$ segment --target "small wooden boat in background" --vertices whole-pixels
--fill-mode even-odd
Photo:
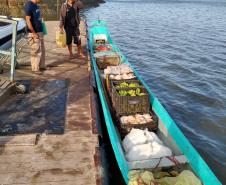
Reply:
[[[147,85],[121,52],[112,40],[111,38],[105,22],[100,20],[92,22],[89,28],[89,47],[91,60],[93,69],[95,74],[95,78],[102,107],[105,120],[106,126],[111,143],[119,168],[124,179],[127,185],[129,181],[128,174],[130,170],[138,169],[151,170],[158,166],[158,168],[170,167],[175,166],[175,163],[167,157],[150,159],[146,160],[138,161],[128,161],[125,156],[125,151],[122,145],[122,138],[119,131],[117,125],[116,127],[115,113],[112,109],[112,105],[108,93],[106,86],[106,78],[104,74],[104,70],[101,70],[97,64],[95,53],[95,47],[94,36],[99,35],[106,35],[108,43],[112,46],[113,50],[119,54],[121,59],[121,63],[128,64],[132,68],[134,73],[136,77],[142,84],[146,89],[149,95],[151,109],[158,118],[158,128],[156,132],[158,136],[163,142],[165,146],[169,147],[172,151],[173,155],[173,159],[180,163],[180,165],[183,169],[187,169],[192,171],[200,180],[203,184],[208,185],[220,185],[220,182],[209,167],[196,150],[190,143],[186,138],[156,97],[155,96]]]
[[[11,24],[3,22],[0,22],[0,50],[6,50],[10,48],[11,46],[12,40],[12,36],[13,26]],[[14,20],[18,21],[17,30],[17,40],[25,33],[26,25],[26,23],[24,19],[20,18],[11,18]],[[0,18],[4,18],[7,19],[7,17],[5,16],[0,16]]]

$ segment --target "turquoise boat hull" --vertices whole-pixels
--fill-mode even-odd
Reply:
[[[123,151],[120,138],[117,129],[114,125],[110,110],[107,101],[104,91],[104,88],[94,55],[93,46],[93,38],[95,34],[105,34],[109,42],[113,47],[113,49],[119,53],[122,61],[129,64],[137,77],[142,83],[148,91],[150,98],[151,106],[153,110],[160,120],[160,124],[165,131],[168,138],[167,140],[172,140],[174,144],[179,150],[187,159],[192,170],[200,179],[203,184],[208,185],[221,185],[221,183],[196,150],[190,143],[183,134],[176,124],[162,105],[141,77],[129,62],[112,40],[109,33],[106,23],[98,20],[92,22],[89,28],[89,37],[88,41],[90,53],[91,63],[95,74],[95,78],[97,85],[99,95],[104,115],[105,122],[111,143],[119,168],[124,179],[127,185],[129,180],[128,175],[130,168],[129,164],[126,159]]]

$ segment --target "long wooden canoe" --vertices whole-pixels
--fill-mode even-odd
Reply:
[[[115,125],[110,106],[104,83],[104,75],[102,70],[99,70],[94,55],[94,35],[101,34],[106,35],[108,41],[112,46],[115,51],[120,54],[121,59],[123,63],[127,63],[133,69],[134,73],[138,79],[147,90],[149,94],[150,98],[150,105],[152,109],[158,117],[158,135],[167,147],[168,146],[173,152],[174,156],[180,163],[184,164],[184,168],[192,170],[195,174],[200,179],[203,184],[208,185],[220,185],[221,183],[217,178],[213,172],[206,163],[196,150],[190,143],[186,138],[173,120],[168,113],[155,96],[151,90],[136,71],[112,40],[105,22],[99,20],[97,21],[93,21],[89,27],[89,36],[88,40],[89,44],[90,56],[93,69],[95,74],[95,78],[97,86],[106,125],[112,147],[120,170],[123,177],[127,185],[128,183],[128,171],[135,169],[150,169],[154,168],[157,164],[161,167],[173,166],[175,164],[167,158],[160,159],[154,159],[142,161],[129,162],[126,160],[119,131]]]

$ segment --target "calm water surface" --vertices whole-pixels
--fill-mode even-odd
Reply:
[[[189,140],[200,153],[221,181],[226,185],[226,75],[226,2],[210,0],[208,1],[152,1],[148,0],[144,1],[122,1],[109,1],[96,8],[91,9],[85,12],[88,22],[99,18],[107,21],[112,36],[114,40],[143,77],[148,84],[186,136]]]

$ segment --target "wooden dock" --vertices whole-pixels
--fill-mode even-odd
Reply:
[[[3,90],[10,86],[10,84],[11,82],[7,79],[2,78],[2,80],[0,77],[0,89]]]
[[[13,85],[9,79],[3,77],[3,79],[0,75],[0,104],[4,102],[12,92]]]
[[[45,39],[46,49],[46,64],[50,66],[50,70],[44,72],[39,76],[32,73],[29,65],[29,51],[27,45],[23,50],[22,54],[19,59],[20,67],[16,72],[16,80],[46,80],[65,79],[69,80],[66,107],[66,112],[65,129],[64,134],[57,134],[59,135],[40,133],[35,133],[24,135],[0,136],[0,185],[18,185],[20,184],[35,185],[93,185],[100,184],[99,170],[98,165],[98,138],[95,126],[95,119],[92,99],[92,89],[90,83],[90,74],[89,70],[88,59],[80,59],[68,60],[67,48],[57,48],[55,41],[55,33],[58,28],[58,22],[47,22],[48,35]],[[82,41],[84,48],[86,45],[85,30],[85,24],[81,24]],[[5,72],[3,75],[8,76]]]

